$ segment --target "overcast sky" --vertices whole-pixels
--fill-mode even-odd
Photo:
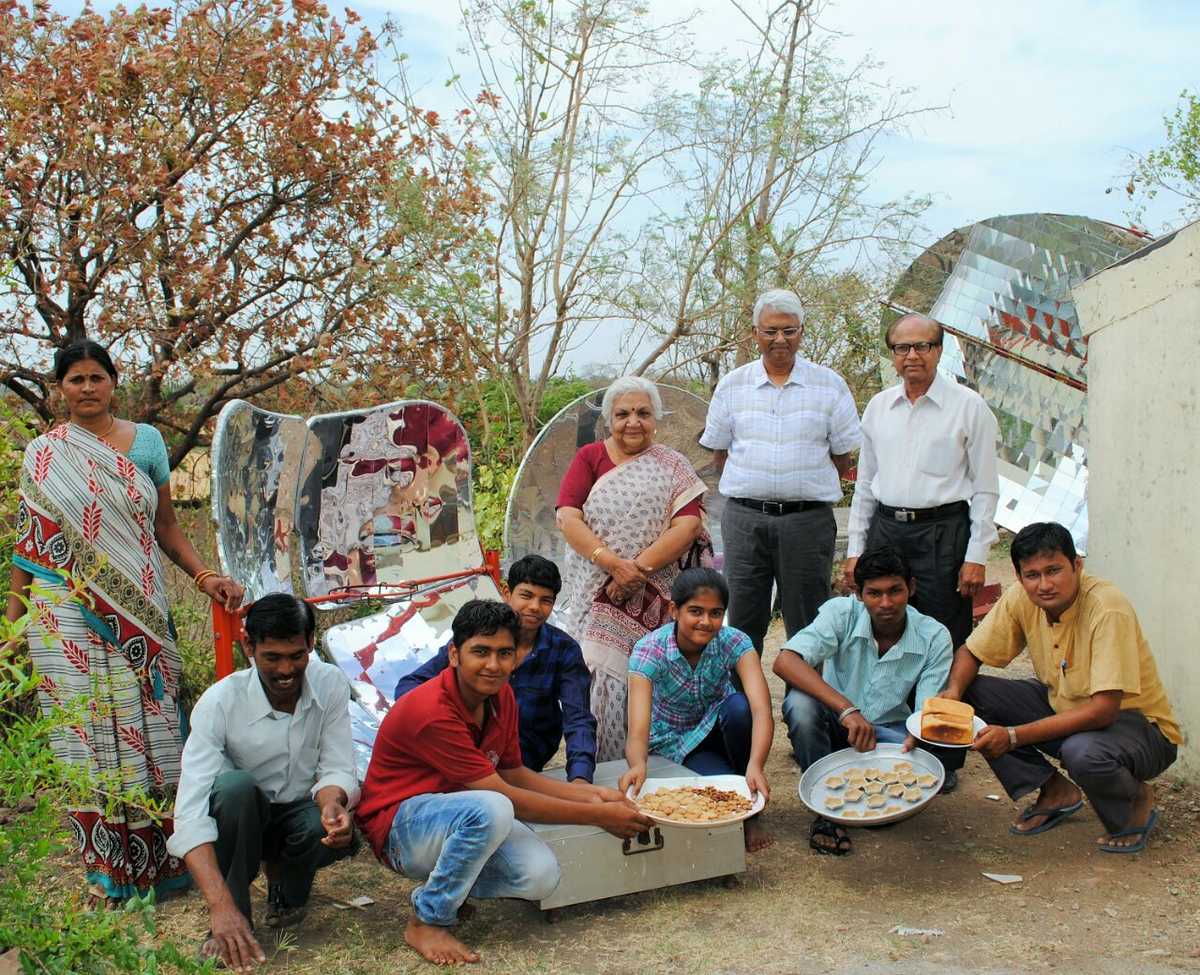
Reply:
[[[848,65],[868,56],[882,64],[873,76],[878,84],[913,89],[913,105],[949,105],[946,111],[920,117],[906,133],[885,138],[869,192],[879,202],[911,194],[932,194],[934,203],[924,217],[927,244],[957,227],[1000,214],[1045,211],[1079,214],[1127,225],[1127,157],[1163,142],[1163,116],[1173,111],[1184,88],[1200,89],[1200,2],[1189,0],[1086,2],[1082,0],[969,0],[896,3],[883,0],[835,0],[825,5],[818,22],[837,37],[837,52]],[[409,58],[408,73],[426,107],[442,111],[457,107],[453,91],[444,84],[454,69],[470,76],[470,59],[461,53],[460,10],[457,0],[373,0],[350,4],[373,27],[389,17],[402,27],[401,46]],[[646,0],[654,17],[668,23],[685,19],[700,51],[735,53],[754,39],[744,19],[727,0]],[[1177,207],[1162,198],[1146,211],[1145,229],[1160,231],[1171,221]],[[77,11],[81,0],[59,0],[58,8]],[[326,0],[332,11],[341,13],[343,0]],[[748,8],[761,7],[768,0],[742,0]],[[576,366],[586,366],[590,355],[574,357]],[[115,0],[95,0],[102,10]]]
[[[820,16],[820,25],[837,36],[837,51],[848,65],[869,57],[882,64],[873,74],[877,83],[913,89],[913,105],[949,105],[944,112],[922,116],[906,133],[886,138],[869,194],[880,202],[910,193],[932,195],[934,202],[923,221],[930,244],[956,227],[1001,214],[1046,211],[1084,215],[1128,226],[1127,157],[1163,140],[1163,116],[1173,110],[1183,88],[1200,88],[1200,2],[1085,2],[1081,0],[1033,0],[888,3],[881,0],[844,0],[827,4]],[[402,45],[410,57],[410,75],[432,104],[444,101],[450,64],[467,73],[469,60],[459,53],[458,8],[452,1],[434,5],[425,0],[382,0],[358,11],[372,21],[389,14],[404,30]],[[667,22],[686,17],[699,49],[734,53],[752,37],[744,19],[725,0],[649,0],[651,13]],[[1146,228],[1158,232],[1171,220],[1176,207],[1161,199],[1146,212]],[[591,355],[574,359],[582,367]]]
[[[1141,2],[1085,2],[1081,0],[1032,0],[890,3],[883,0],[843,0],[825,5],[819,23],[838,36],[837,49],[848,64],[868,56],[883,64],[874,75],[879,82],[914,89],[914,105],[949,105],[948,111],[922,117],[906,135],[892,137],[884,144],[873,191],[881,199],[912,193],[932,193],[936,201],[926,220],[933,241],[958,226],[999,214],[1038,211],[1075,213],[1126,224],[1125,157],[1163,141],[1162,117],[1174,109],[1183,88],[1200,88],[1200,4],[1192,0]],[[414,79],[425,82],[430,100],[440,99],[451,62],[465,70],[469,62],[457,54],[459,9],[451,0],[435,5],[426,0],[378,0],[360,11],[374,17],[389,13],[402,27]],[[725,0],[647,0],[655,17],[670,21],[699,12],[688,20],[700,49],[732,51],[752,38],[743,18]],[[1160,204],[1147,213],[1148,229],[1159,230],[1174,208]]]

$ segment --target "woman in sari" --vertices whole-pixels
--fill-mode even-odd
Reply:
[[[667,622],[672,582],[682,569],[699,563],[709,549],[701,503],[706,487],[683,454],[654,442],[657,421],[663,413],[657,386],[642,377],[628,376],[616,380],[604,394],[601,411],[611,433],[605,440],[586,445],[577,452],[561,484],[557,505],[557,523],[569,547],[564,571],[564,628],[579,641],[592,678],[591,708],[597,720],[597,761],[621,759],[625,747],[628,661],[634,644],[644,635]]]
[[[7,617],[11,622],[30,612],[25,634],[39,680],[39,702],[45,714],[61,706],[69,715],[69,726],[58,728],[51,742],[57,759],[87,768],[96,800],[67,811],[93,896],[112,904],[153,888],[162,893],[189,884],[181,863],[166,853],[171,819],[155,819],[135,803],[121,802],[120,794],[143,795],[170,805],[179,776],[182,720],[177,702],[181,669],[168,607],[160,549],[194,579],[199,590],[232,610],[241,602],[241,586],[205,567],[176,520],[170,497],[168,457],[161,436],[153,427],[116,418],[111,408],[118,375],[104,347],[85,339],[58,352],[54,369],[69,420],[33,440],[25,450]]]

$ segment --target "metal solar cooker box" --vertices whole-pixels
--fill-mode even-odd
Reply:
[[[561,880],[553,893],[538,904],[546,912],[560,907],[711,878],[745,873],[746,863],[742,823],[709,828],[655,826],[646,834],[624,841],[596,826],[528,824],[555,853],[561,870]],[[647,778],[659,778],[695,775],[690,770],[657,756],[649,757]],[[628,766],[623,760],[598,764],[594,778],[594,784],[615,787]],[[545,773],[562,780],[564,771]]]

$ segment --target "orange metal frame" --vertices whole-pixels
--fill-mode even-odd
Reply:
[[[419,589],[438,583],[467,579],[473,576],[487,575],[491,577],[499,590],[503,591],[499,551],[489,550],[484,553],[484,561],[482,565],[452,573],[408,581],[393,585],[345,588],[323,596],[309,597],[303,601],[313,605],[332,602],[352,602],[370,599],[392,600],[413,597]],[[212,602],[212,624],[214,644],[216,679],[220,679],[234,672],[234,658],[233,647],[235,642],[245,643],[243,620],[249,605],[231,612],[218,603]]]

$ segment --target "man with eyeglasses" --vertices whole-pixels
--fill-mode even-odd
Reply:
[[[850,587],[857,558],[865,549],[887,544],[900,550],[910,563],[917,584],[912,606],[948,627],[955,647],[962,646],[971,630],[973,597],[983,584],[989,548],[997,538],[994,519],[998,498],[996,455],[997,421],[983,399],[975,392],[938,372],[943,340],[942,326],[923,316],[910,313],[894,321],[885,337],[902,382],[875,395],[866,407],[862,420],[863,439],[849,525],[848,557],[842,569]]]
[[[786,632],[789,637],[809,624],[829,595],[837,528],[831,505],[841,499],[840,477],[847,473],[860,440],[857,408],[845,381],[836,372],[797,355],[803,335],[804,306],[793,292],[776,289],[761,294],[754,307],[751,326],[761,357],[728,373],[719,383],[711,401],[700,444],[713,450],[721,477],[718,489],[727,500],[721,522],[725,573],[730,589],[728,624],[747,633],[760,654],[770,620],[773,584],[778,586]]]

